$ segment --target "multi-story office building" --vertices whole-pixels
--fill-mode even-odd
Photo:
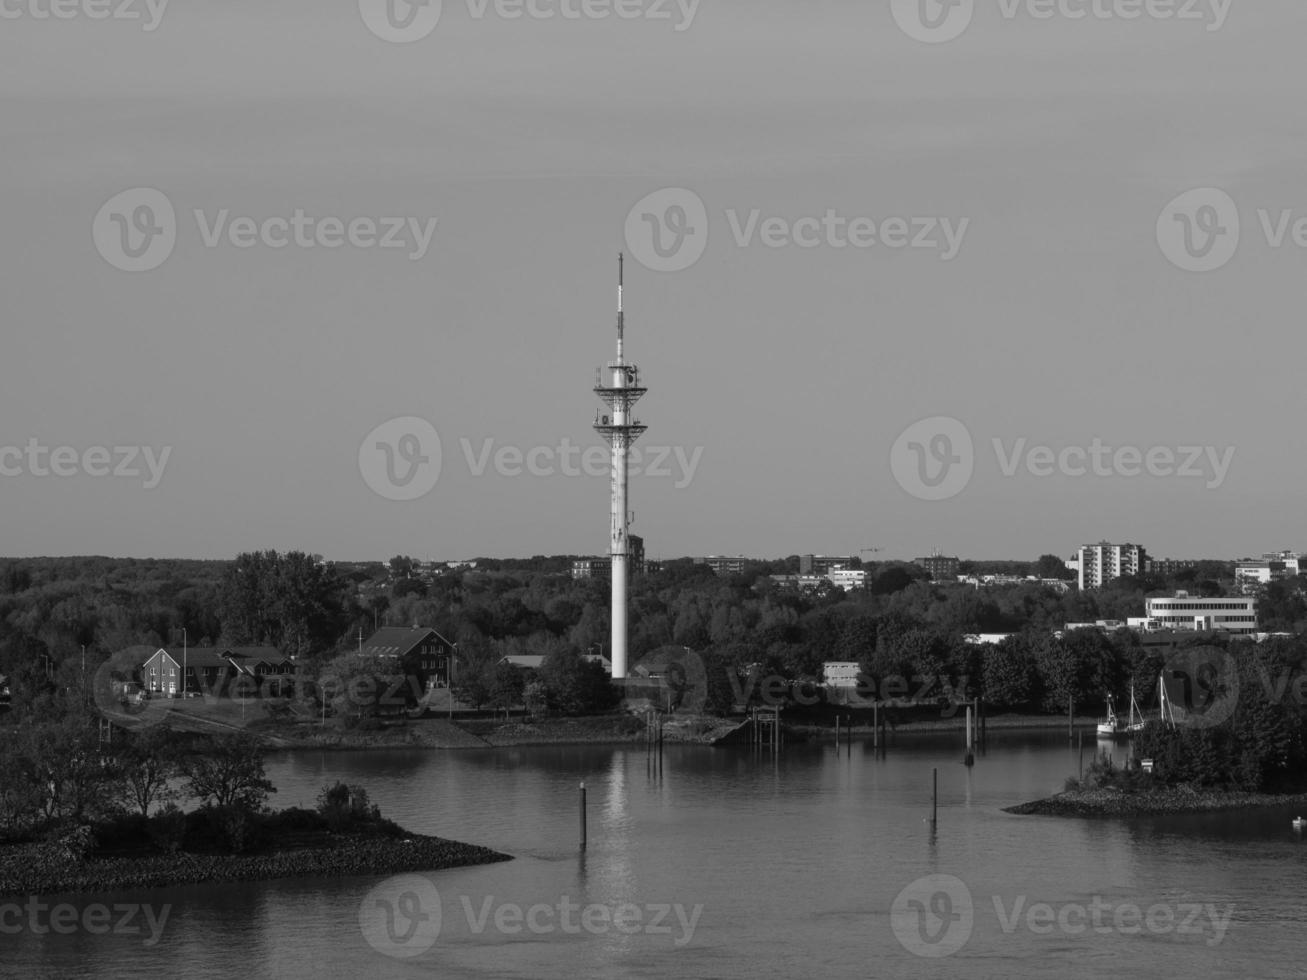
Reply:
[[[1182,590],[1171,597],[1151,597],[1145,599],[1145,617],[1148,629],[1204,631],[1222,630],[1238,634],[1257,633],[1256,598],[1251,596],[1229,597],[1212,597],[1192,596]]]
[[[1123,576],[1137,576],[1144,570],[1146,559],[1144,547],[1132,544],[1112,544],[1102,542],[1095,545],[1086,545],[1079,548],[1078,583],[1081,590],[1100,588],[1105,584]]]
[[[1241,561],[1235,564],[1235,576],[1236,582],[1245,594],[1254,594],[1270,582],[1295,578],[1304,570],[1301,565],[1301,556],[1292,550],[1275,553],[1266,553],[1260,559]]]
[[[960,560],[956,557],[944,556],[937,553],[931,556],[914,559],[914,563],[925,569],[929,574],[932,580],[941,581],[956,581],[960,572]]]
[[[829,556],[808,554],[800,556],[800,575],[813,575],[824,576],[837,567],[850,568],[854,563],[854,558],[850,556]]]
[[[706,564],[718,575],[738,574],[742,573],[747,559],[741,556],[734,557],[711,556],[693,558],[694,564]]]

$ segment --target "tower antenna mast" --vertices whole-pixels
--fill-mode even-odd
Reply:
[[[630,447],[647,428],[632,415],[633,405],[647,392],[640,380],[638,367],[626,363],[624,352],[624,255],[619,252],[617,332],[616,359],[600,370],[594,392],[607,405],[609,413],[596,422],[595,429],[610,442],[611,454],[610,544],[611,604],[611,647],[612,679],[619,680],[627,677],[627,594],[630,514],[628,508],[628,459]]]

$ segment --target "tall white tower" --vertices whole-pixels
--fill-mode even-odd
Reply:
[[[630,447],[646,429],[632,414],[633,405],[646,393],[647,388],[641,387],[638,367],[626,363],[624,353],[623,256],[619,253],[617,332],[616,358],[599,370],[594,391],[605,404],[608,414],[596,416],[595,429],[611,443],[611,504],[610,547],[611,569],[611,649],[612,679],[624,679],[627,675],[627,620],[628,544],[630,517],[628,506],[628,453]]]

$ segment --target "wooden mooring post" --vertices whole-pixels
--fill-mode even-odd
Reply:
[[[585,851],[587,847],[587,813],[586,796],[587,792],[585,782],[581,781],[579,789],[579,825],[580,835],[579,847],[581,851]]]

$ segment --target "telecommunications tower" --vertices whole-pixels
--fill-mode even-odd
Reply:
[[[609,441],[611,449],[611,504],[610,547],[611,569],[611,662],[613,680],[624,679],[627,675],[627,586],[629,570],[628,532],[631,519],[628,509],[628,454],[630,447],[646,429],[631,413],[634,405],[648,390],[640,385],[639,368],[626,362],[624,352],[623,257],[619,252],[618,299],[616,358],[598,371],[594,392],[605,403],[607,414],[597,414],[594,428]]]

